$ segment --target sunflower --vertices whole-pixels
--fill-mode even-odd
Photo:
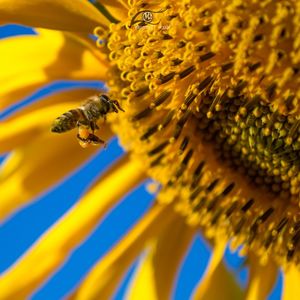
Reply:
[[[299,75],[300,69],[300,5],[296,0],[276,1],[237,0],[209,1],[185,0],[146,1],[142,0],[117,1],[51,0],[20,1],[0,0],[1,23],[15,23],[40,28],[36,36],[11,38],[1,43],[2,67],[1,108],[5,109],[47,83],[64,78],[75,80],[92,79],[106,82],[109,98],[117,100],[124,112],[107,114],[107,121],[99,120],[99,136],[106,141],[117,134],[127,154],[106,171],[78,203],[43,235],[37,242],[0,280],[0,299],[25,299],[58,268],[95,227],[98,222],[121,197],[149,177],[159,184],[155,192],[155,202],[146,214],[124,238],[98,262],[71,295],[71,299],[110,299],[125,272],[137,256],[147,249],[128,291],[128,299],[169,299],[177,270],[194,235],[201,233],[214,249],[205,276],[194,290],[194,299],[265,299],[276,281],[277,270],[283,270],[284,278],[283,300],[298,298],[300,249],[299,171],[300,165]],[[95,91],[79,89],[75,91],[65,91],[30,105],[1,122],[1,153],[12,152],[1,169],[1,215],[3,219],[57,182],[98,150],[94,147],[80,149],[72,132],[56,136],[49,132],[52,121],[59,115],[80,105],[83,99]],[[247,288],[242,292],[221,263],[227,243],[246,257],[250,272]],[[41,176],[41,170],[47,169],[47,176]]]

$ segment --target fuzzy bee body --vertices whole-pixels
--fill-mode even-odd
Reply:
[[[63,133],[78,127],[78,132],[77,137],[80,143],[80,145],[85,146],[90,144],[95,145],[95,144],[106,143],[94,134],[94,130],[99,128],[96,123],[100,118],[106,119],[106,115],[111,112],[116,112],[117,114],[119,110],[124,111],[116,100],[112,100],[106,95],[102,94],[100,95],[96,95],[89,98],[83,104],[83,105],[75,109],[72,109],[64,113],[60,116],[54,120],[53,125],[52,123],[51,131],[57,133]]]
[[[79,120],[82,119],[83,115],[81,108],[76,108],[78,109],[73,109],[66,112],[57,118],[53,123],[51,129],[52,132],[61,133],[74,129],[76,127]]]

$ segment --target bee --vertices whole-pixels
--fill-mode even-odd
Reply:
[[[86,147],[89,145],[95,145],[102,144],[106,145],[105,141],[104,141],[94,134],[95,130],[99,129],[96,123],[100,118],[106,119],[106,114],[113,112],[117,113],[120,111],[124,111],[119,104],[117,100],[110,99],[107,95],[103,94],[98,94],[100,95],[95,95],[87,99],[82,105],[75,109],[72,109],[62,114],[62,115],[55,119],[51,127],[51,132],[59,133],[63,133],[67,131],[71,130],[77,127],[78,129],[77,139],[82,147]]]

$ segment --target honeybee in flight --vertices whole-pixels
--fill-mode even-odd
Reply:
[[[77,139],[82,147],[86,147],[89,145],[93,145],[104,144],[105,146],[105,142],[93,133],[99,128],[96,123],[100,118],[106,119],[106,115],[111,112],[118,113],[119,110],[124,112],[117,100],[110,99],[107,95],[103,94],[98,94],[100,95],[95,95],[89,98],[79,107],[75,109],[71,109],[55,119],[51,127],[51,131],[57,133],[63,133],[67,131],[71,130],[77,127],[78,129]]]

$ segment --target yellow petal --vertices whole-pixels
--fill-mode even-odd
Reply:
[[[30,105],[19,111],[7,120],[0,122],[0,153],[4,153],[10,151],[27,143],[36,138],[40,134],[47,131],[49,133],[51,125],[54,119],[63,113],[78,106],[84,99],[91,95],[96,94],[96,90],[90,89],[75,89],[77,90],[64,91],[47,97]],[[76,133],[73,134],[75,138]]]
[[[242,293],[240,288],[235,281],[233,276],[228,271],[222,262],[222,258],[223,258],[226,247],[227,240],[221,238],[221,237],[216,240],[216,244],[213,250],[212,256],[206,271],[204,275],[201,279],[193,297],[194,300],[214,300],[218,299],[227,300],[235,300],[242,299]]]
[[[99,148],[95,147],[91,147],[87,149],[83,149],[79,146],[74,132],[61,135],[56,135],[50,132],[38,135],[35,140],[22,147],[15,150],[4,163],[0,171],[0,187],[1,191],[0,212],[0,220],[6,217],[14,211],[32,200],[43,192],[45,192],[51,187],[67,176],[95,153]],[[112,135],[109,129],[105,130],[103,127],[101,137],[106,140]]]
[[[124,20],[127,18],[128,14],[129,8],[128,4],[125,3],[128,1],[118,0],[98,0],[95,2],[97,2],[105,6],[105,7],[108,11],[115,19],[120,20]]]
[[[227,300],[240,300],[244,299],[243,293],[240,287],[236,281],[233,275],[226,268],[223,263],[220,263],[213,273],[210,278],[210,283],[207,287],[203,294],[199,294],[193,299],[214,300],[218,299]],[[259,298],[255,299],[258,300]]]
[[[162,231],[152,244],[145,257],[141,262],[139,267],[131,283],[126,299],[131,300],[138,300],[171,299],[171,295],[175,280],[179,270],[182,259],[189,247],[194,234],[194,230],[187,226],[182,218],[177,218]]]
[[[152,238],[167,226],[175,216],[172,207],[163,205],[156,203],[151,209],[125,237],[95,266],[72,296],[70,299],[82,300],[103,299],[110,299],[123,275],[133,261],[142,250],[146,241]]]
[[[300,273],[299,266],[295,265],[290,265],[287,270],[284,271],[284,274],[283,279],[284,277],[282,296],[282,300],[297,300],[299,299],[300,291]]]
[[[37,89],[52,81],[68,79],[71,80],[105,80],[108,66],[105,56],[100,51],[96,51],[92,44],[72,34],[65,34],[49,30],[40,30],[41,35],[31,36],[13,37],[0,41],[0,63],[1,67],[0,80],[1,89],[0,90],[0,109],[4,109],[27,96]]]
[[[266,299],[273,287],[276,281],[278,274],[278,268],[274,262],[270,261],[264,266],[261,265],[257,256],[249,254],[249,269],[250,273],[248,283],[246,294],[246,300]]]
[[[140,167],[137,163],[129,161],[128,157],[124,157],[107,172],[101,178],[85,196],[60,220],[50,228],[24,256],[1,277],[0,282],[0,299],[28,299],[28,296],[61,264],[67,259],[73,249],[89,235],[106,212],[121,198],[144,179],[144,175],[141,171]]]
[[[10,23],[16,23],[33,27],[40,27],[59,30],[83,32],[88,32],[92,33],[93,29],[98,26],[104,26],[109,24],[102,14],[88,1],[84,0],[33,0],[19,0],[15,1],[7,0],[0,0],[0,18],[1,22]]]

